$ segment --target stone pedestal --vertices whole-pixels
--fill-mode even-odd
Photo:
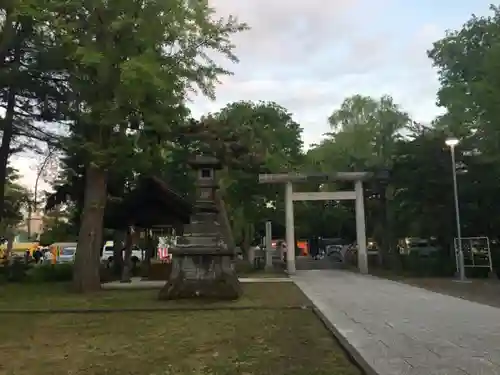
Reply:
[[[159,299],[164,300],[190,298],[200,298],[222,300],[231,300],[238,299],[242,293],[242,289],[238,278],[231,265],[232,261],[229,257],[225,257],[209,255],[199,255],[197,256],[188,255],[175,257],[172,266],[172,272],[168,281],[159,294]]]
[[[198,193],[194,213],[189,224],[185,226],[183,236],[179,238],[177,245],[170,250],[172,256],[172,271],[166,284],[159,293],[159,299],[164,300],[188,298],[223,299],[237,299],[242,295],[242,289],[233,266],[234,249],[228,247],[222,236],[223,231],[218,220],[218,210],[215,204],[215,191],[217,187],[215,176],[215,170],[220,168],[220,164],[216,159],[207,157],[199,157],[190,163],[198,175],[197,182]]]

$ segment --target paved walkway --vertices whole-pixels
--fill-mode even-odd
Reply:
[[[107,283],[103,283],[102,286],[103,289],[111,290],[124,289],[161,289],[165,285],[166,281],[156,280],[143,280],[139,277],[134,277],[131,279],[131,283],[120,283],[119,281],[115,281]],[[284,277],[262,277],[258,278],[239,278],[240,283],[270,283],[293,282],[290,278]]]
[[[370,276],[365,276],[339,270],[321,270],[319,271],[298,271],[293,280],[312,301],[332,328],[368,374],[393,375],[487,375],[500,374],[500,309],[432,292],[408,285]]]

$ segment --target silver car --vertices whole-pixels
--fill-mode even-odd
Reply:
[[[76,251],[76,247],[64,247],[60,252],[60,253],[57,259],[57,263],[74,263]]]

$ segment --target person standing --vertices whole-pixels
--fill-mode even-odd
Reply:
[[[39,248],[37,248],[33,253],[33,257],[35,261],[35,264],[39,264],[42,258],[42,254]]]

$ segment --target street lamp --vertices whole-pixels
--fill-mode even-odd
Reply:
[[[455,155],[455,147],[458,145],[459,141],[457,138],[447,138],[445,144],[450,147],[452,168],[453,183],[454,195],[455,211],[457,231],[458,249],[459,278],[460,281],[466,281],[465,273],[464,260],[462,244],[461,235],[461,229],[459,209],[458,192]]]

